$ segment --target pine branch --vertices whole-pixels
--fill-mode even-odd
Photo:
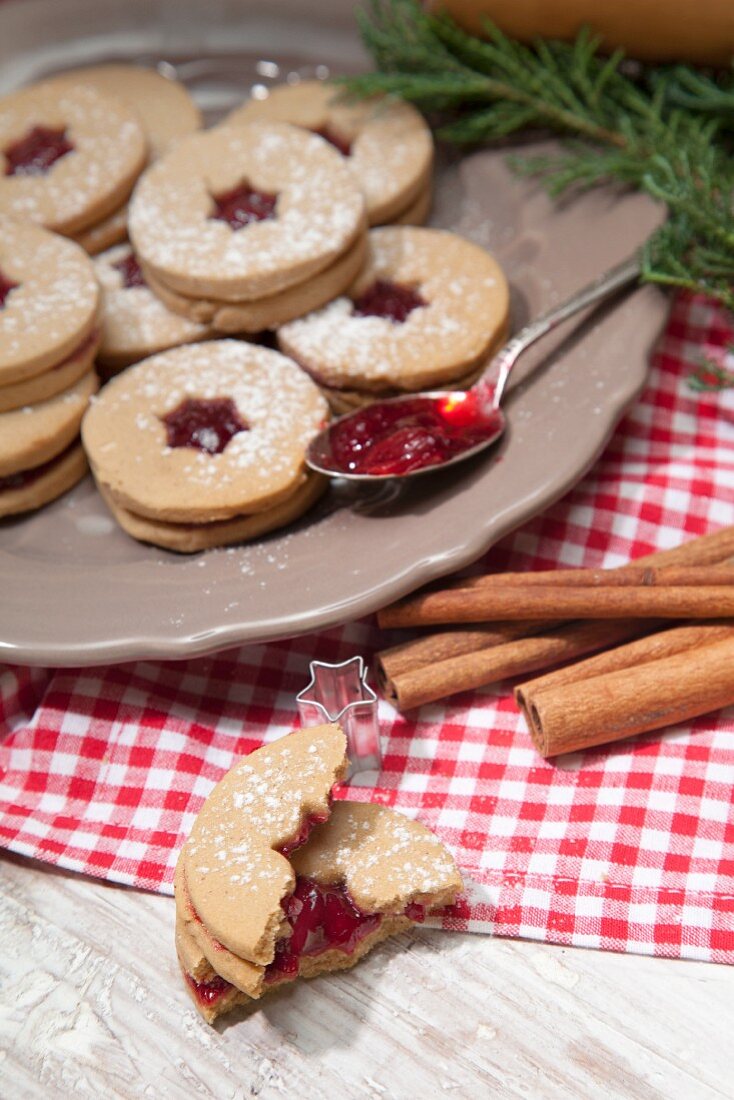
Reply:
[[[613,179],[644,191],[669,207],[670,218],[643,250],[643,279],[663,285],[703,291],[734,310],[734,166],[727,147],[727,130],[734,127],[734,73],[715,79],[682,65],[628,74],[621,51],[609,57],[599,55],[597,39],[583,30],[574,43],[539,40],[529,47],[511,39],[488,23],[486,39],[465,33],[447,16],[428,13],[417,0],[373,0],[358,17],[363,38],[376,63],[377,71],[340,82],[357,97],[382,92],[396,94],[441,117],[440,136],[459,144],[474,144],[500,139],[524,130],[552,130],[571,139],[559,157],[514,158],[515,167],[525,175],[540,177],[554,196],[573,188],[590,188]]]

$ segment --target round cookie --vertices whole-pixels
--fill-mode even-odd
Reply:
[[[94,372],[89,372],[67,391],[40,403],[0,414],[0,478],[41,466],[60,453],[77,436],[82,418],[91,396],[98,389],[98,381]]]
[[[116,503],[108,493],[100,490],[105,502],[121,528],[138,540],[180,553],[195,553],[203,550],[246,542],[291,523],[300,518],[320,498],[327,486],[327,480],[319,475],[304,475],[302,484],[284,501],[265,511],[210,523],[184,524],[165,523],[135,514]]]
[[[225,119],[224,125],[236,125],[259,121],[290,123],[321,134],[346,155],[346,162],[365,197],[369,225],[378,225],[392,220],[419,196],[428,184],[433,160],[433,142],[429,128],[420,113],[411,105],[402,100],[378,97],[358,102],[340,102],[340,89],[320,81],[306,81],[294,84],[284,84],[271,88],[265,98],[249,100]]]
[[[134,112],[123,101],[104,94],[87,85],[72,85],[59,81],[48,81],[0,98],[0,213],[22,218],[72,236],[106,217],[124,203],[146,161],[147,149],[142,127]]]
[[[192,322],[169,310],[146,284],[130,245],[122,244],[101,254],[93,261],[95,272],[104,292],[102,338],[98,356],[100,362],[106,369],[117,370],[146,357],[169,348],[205,339],[211,332],[210,327]]]
[[[0,386],[32,377],[55,365],[76,352],[95,326],[100,299],[100,292],[91,261],[78,245],[33,225],[0,216]]]
[[[189,299],[170,290],[149,271],[144,272],[146,279],[154,292],[168,308],[183,317],[210,323],[215,330],[227,333],[258,333],[278,326],[319,308],[341,293],[350,285],[364,265],[367,252],[366,235],[360,237],[347,251],[325,270],[296,286],[254,302],[238,302],[222,303],[204,299]]]
[[[95,357],[100,337],[100,330],[94,329],[79,348],[59,364],[33,377],[6,385],[0,386],[0,413],[39,403],[70,388],[84,375],[93,370]]]
[[[178,347],[145,360],[110,381],[90,408],[83,421],[82,436],[97,481],[117,504],[136,514],[169,523],[205,523],[263,512],[289,498],[302,482],[306,446],[328,417],[328,406],[316,386],[294,363],[270,349],[238,341],[223,340]]]
[[[402,211],[392,219],[391,225],[404,225],[421,226],[428,220],[431,210],[433,198],[432,188],[428,186]]]
[[[179,140],[202,127],[202,114],[185,87],[177,81],[164,76],[156,70],[133,65],[111,63],[70,70],[61,74],[55,79],[72,84],[87,84],[106,94],[121,98],[138,113],[148,142],[150,158],[157,159]]]
[[[278,329],[278,345],[325,387],[379,393],[389,389],[399,392],[411,392],[454,382],[478,367],[496,347],[506,331],[509,308],[509,287],[499,265],[484,249],[452,233],[434,229],[407,227],[385,227],[370,231],[370,255],[366,267],[346,294],[317,312]]]
[[[10,475],[0,479],[0,518],[37,509],[59,497],[84,477],[88,469],[87,461],[83,449],[79,443],[73,443],[59,455],[40,467],[23,474]]]
[[[137,254],[158,280],[180,294],[226,301],[255,300],[282,291],[326,269],[360,236],[364,227],[364,202],[342,158],[325,140],[288,125],[251,124],[190,135],[154,165],[141,178],[130,205],[129,233]],[[247,193],[256,218],[236,229],[224,217],[234,194]]]
[[[128,211],[127,202],[110,215],[77,234],[74,239],[89,255],[93,256],[127,239],[127,221]]]

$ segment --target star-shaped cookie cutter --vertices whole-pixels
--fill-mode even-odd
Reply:
[[[295,697],[302,725],[309,726],[332,722],[340,725],[347,738],[349,762],[348,778],[360,771],[380,769],[381,755],[378,715],[378,701],[375,693],[367,683],[365,666],[362,656],[357,656],[337,664],[314,661],[310,663],[310,683]]]

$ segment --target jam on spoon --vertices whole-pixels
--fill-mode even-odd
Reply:
[[[234,231],[253,223],[274,217],[278,195],[251,188],[246,182],[237,187],[213,196],[214,212],[209,216],[213,219],[225,221]]]
[[[189,398],[184,400],[173,410],[160,418],[166,427],[168,446],[172,448],[187,447],[195,448],[213,455],[223,452],[233,437],[241,432],[248,430],[248,425],[240,418],[237,408],[230,397],[209,399]]]
[[[414,288],[396,283],[386,279],[378,279],[353,301],[353,313],[359,316],[374,316],[386,318],[396,323],[403,323],[416,308],[425,306],[428,304]]]
[[[126,289],[146,286],[145,279],[134,251],[130,250],[123,258],[112,265],[112,267],[120,272],[122,277],[122,286]]]
[[[24,136],[4,149],[6,176],[36,176],[43,175],[60,159],[74,150],[75,146],[67,137],[67,132],[65,128],[54,129],[38,125],[34,127]]]
[[[20,284],[17,283],[11,280],[0,270],[0,309],[4,308],[8,297],[12,290],[16,289]]]

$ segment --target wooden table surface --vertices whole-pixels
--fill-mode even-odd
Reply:
[[[173,948],[173,900],[107,885],[7,854],[0,859],[0,1096],[7,1099],[80,1097],[206,1098],[430,1100],[434,1098],[622,1098],[626,1100],[693,1100],[734,1095],[731,1025],[734,1002],[734,968],[564,948],[514,940],[417,930],[383,945],[353,971],[299,983],[209,1028],[198,1016],[183,988]]]

